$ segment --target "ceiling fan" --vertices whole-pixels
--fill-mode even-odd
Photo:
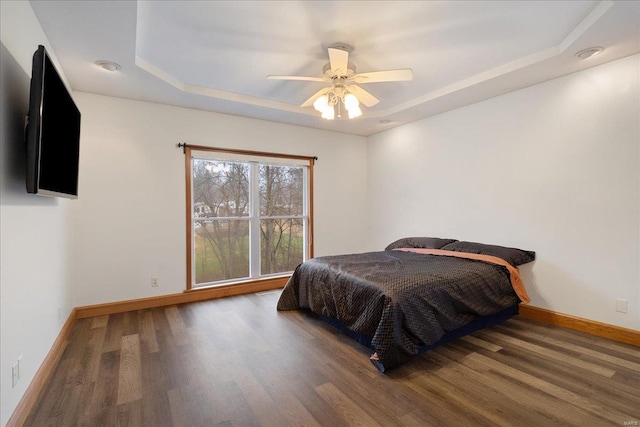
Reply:
[[[269,75],[267,79],[308,81],[317,82],[328,82],[332,85],[319,90],[308,99],[300,106],[304,107],[313,106],[318,111],[322,113],[322,118],[332,120],[336,117],[342,118],[342,108],[346,109],[349,119],[361,116],[360,102],[366,106],[371,107],[379,103],[378,99],[370,93],[353,83],[363,84],[370,83],[401,81],[409,81],[413,79],[413,71],[409,69],[401,69],[369,72],[357,74],[355,66],[349,62],[349,52],[345,46],[328,47],[329,61],[323,68],[323,75],[319,77],[275,75]]]

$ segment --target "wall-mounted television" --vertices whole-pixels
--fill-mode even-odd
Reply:
[[[29,110],[25,134],[26,138],[27,164],[26,182],[27,192],[41,195],[76,199],[78,195],[79,147],[80,137],[80,122],[81,114],[44,47],[40,45],[34,54],[31,81]]]

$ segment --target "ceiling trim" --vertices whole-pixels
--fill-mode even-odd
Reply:
[[[384,110],[368,111],[367,117],[373,119],[386,117],[449,95],[539,63],[546,61],[563,53],[614,5],[613,0],[603,0],[558,44],[529,55],[475,75],[455,83],[428,93],[403,103]],[[136,36],[136,44],[135,65],[183,92],[256,106],[311,116],[318,115],[313,109],[282,102],[186,83],[168,74],[161,69],[138,55],[138,30]]]
[[[296,113],[308,115],[317,115],[309,109],[295,105],[232,92],[220,90],[203,86],[185,83],[175,78],[136,54],[135,57],[135,65],[183,92],[214,98],[222,99],[235,102]]]
[[[604,0],[597,5],[569,34],[563,41],[556,45],[535,53],[478,74],[445,87],[428,93],[422,96],[390,108],[370,114],[369,117],[375,118],[397,113],[433,100],[484,82],[552,58],[561,54],[569,47],[610,9],[614,3],[612,0]]]

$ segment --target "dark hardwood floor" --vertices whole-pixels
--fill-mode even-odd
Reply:
[[[640,348],[519,318],[488,330],[481,331],[424,354],[387,374],[380,374],[368,360],[370,351],[321,321],[301,312],[275,312],[278,291],[78,320],[60,362],[27,418],[27,426],[290,426],[392,426],[397,425],[420,426],[569,426],[637,425],[640,418]]]

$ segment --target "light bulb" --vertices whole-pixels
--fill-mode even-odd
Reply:
[[[327,106],[327,108],[322,112],[322,116],[320,116],[324,119],[330,120],[334,120],[335,112],[333,106]]]
[[[351,109],[358,108],[359,104],[359,101],[356,96],[350,93],[348,93],[344,98],[343,102],[347,110],[350,111]]]
[[[351,119],[359,117],[362,115],[362,112],[358,105],[348,110],[349,119]]]
[[[317,111],[322,112],[328,107],[328,96],[326,95],[322,95],[314,101],[313,106]]]

